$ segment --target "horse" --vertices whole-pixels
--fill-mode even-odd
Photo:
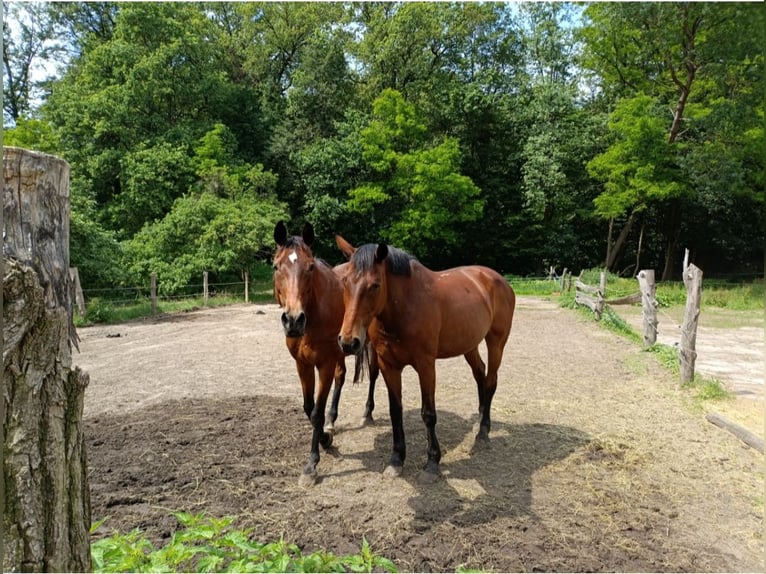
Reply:
[[[489,441],[491,403],[497,387],[497,374],[511,329],[515,307],[515,292],[500,274],[490,268],[476,265],[433,271],[424,266],[412,255],[384,243],[363,245],[356,248],[336,234],[336,245],[350,260],[343,277],[345,312],[337,342],[345,354],[356,353],[365,343],[368,336],[387,386],[393,435],[393,453],[384,474],[395,477],[401,475],[406,454],[406,448],[402,416],[402,369],[409,364],[417,371],[421,390],[421,415],[427,431],[428,459],[419,480],[430,483],[440,476],[441,451],[435,432],[437,417],[435,405],[435,360],[463,355],[471,368],[478,390],[480,422],[475,444],[482,445]],[[483,339],[487,347],[487,370],[477,348]]]
[[[316,467],[320,459],[319,444],[326,450],[331,448],[340,397],[346,374],[345,355],[338,346],[337,338],[344,315],[343,288],[339,277],[344,273],[347,262],[336,268],[313,256],[311,249],[314,239],[313,227],[308,222],[303,228],[302,235],[289,237],[284,222],[279,221],[274,230],[274,239],[277,246],[273,261],[275,298],[284,311],[281,316],[281,323],[286,339],[286,345],[295,362],[302,387],[303,409],[313,427],[311,454],[301,477],[301,484],[312,485],[317,476]],[[366,351],[369,368],[370,387],[363,422],[372,422],[372,411],[374,407],[374,387],[378,372],[377,363],[371,351],[361,348],[356,355],[355,383],[359,380]],[[328,396],[334,381],[334,390],[329,412],[329,423],[325,429],[325,412]],[[315,368],[319,376],[319,386],[315,397]]]

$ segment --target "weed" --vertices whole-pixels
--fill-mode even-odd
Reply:
[[[375,569],[398,572],[392,560],[376,555],[364,537],[359,554],[340,556],[321,550],[304,556],[298,547],[283,540],[264,544],[251,540],[252,531],[233,529],[233,517],[215,518],[202,513],[195,515],[184,512],[172,512],[181,526],[166,545],[158,549],[137,529],[125,534],[117,534],[91,543],[93,572],[371,572]],[[103,520],[92,525],[91,533],[104,524]]]

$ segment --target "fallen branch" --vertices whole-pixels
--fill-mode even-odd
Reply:
[[[709,422],[732,433],[750,447],[755,449],[761,453],[764,453],[764,440],[745,428],[729,420],[717,413],[709,413],[705,416]]]

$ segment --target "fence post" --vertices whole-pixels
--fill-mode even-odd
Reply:
[[[644,347],[648,347],[654,344],[657,338],[657,308],[658,304],[655,297],[656,293],[655,273],[653,269],[648,270],[641,270],[637,276],[641,293],[643,325],[643,343]]]
[[[203,275],[203,291],[204,305],[208,304],[209,291],[208,290],[208,272],[204,270]]]
[[[689,252],[686,248],[683,265],[683,280],[687,293],[687,297],[680,343],[680,355],[681,385],[694,380],[694,373],[696,357],[696,339],[698,320],[699,319],[703,272],[693,264],[688,263]]]
[[[605,304],[606,277],[606,273],[602,271],[600,275],[600,280],[599,289],[597,293],[597,298],[595,310],[596,319],[600,320],[602,316]]]
[[[249,272],[244,270],[245,295],[245,302],[249,304]]]
[[[151,315],[156,315],[157,311],[157,291],[156,287],[157,281],[157,276],[155,272],[152,272],[150,276],[150,289],[151,311]]]

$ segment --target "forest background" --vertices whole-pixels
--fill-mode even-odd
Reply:
[[[332,239],[338,232],[355,244],[384,240],[408,250],[432,268],[479,262],[513,275],[539,275],[551,265],[577,270],[600,266],[625,276],[652,267],[663,280],[678,279],[684,248],[710,278],[764,276],[764,9],[761,3],[243,3],[3,2],[3,144],[39,150],[64,158],[71,166],[71,259],[85,288],[148,284],[149,273],[157,273],[162,292],[172,293],[208,271],[218,281],[264,270],[271,258],[274,223],[283,218],[294,233],[308,220],[317,230],[317,253],[335,264],[340,258]]]

